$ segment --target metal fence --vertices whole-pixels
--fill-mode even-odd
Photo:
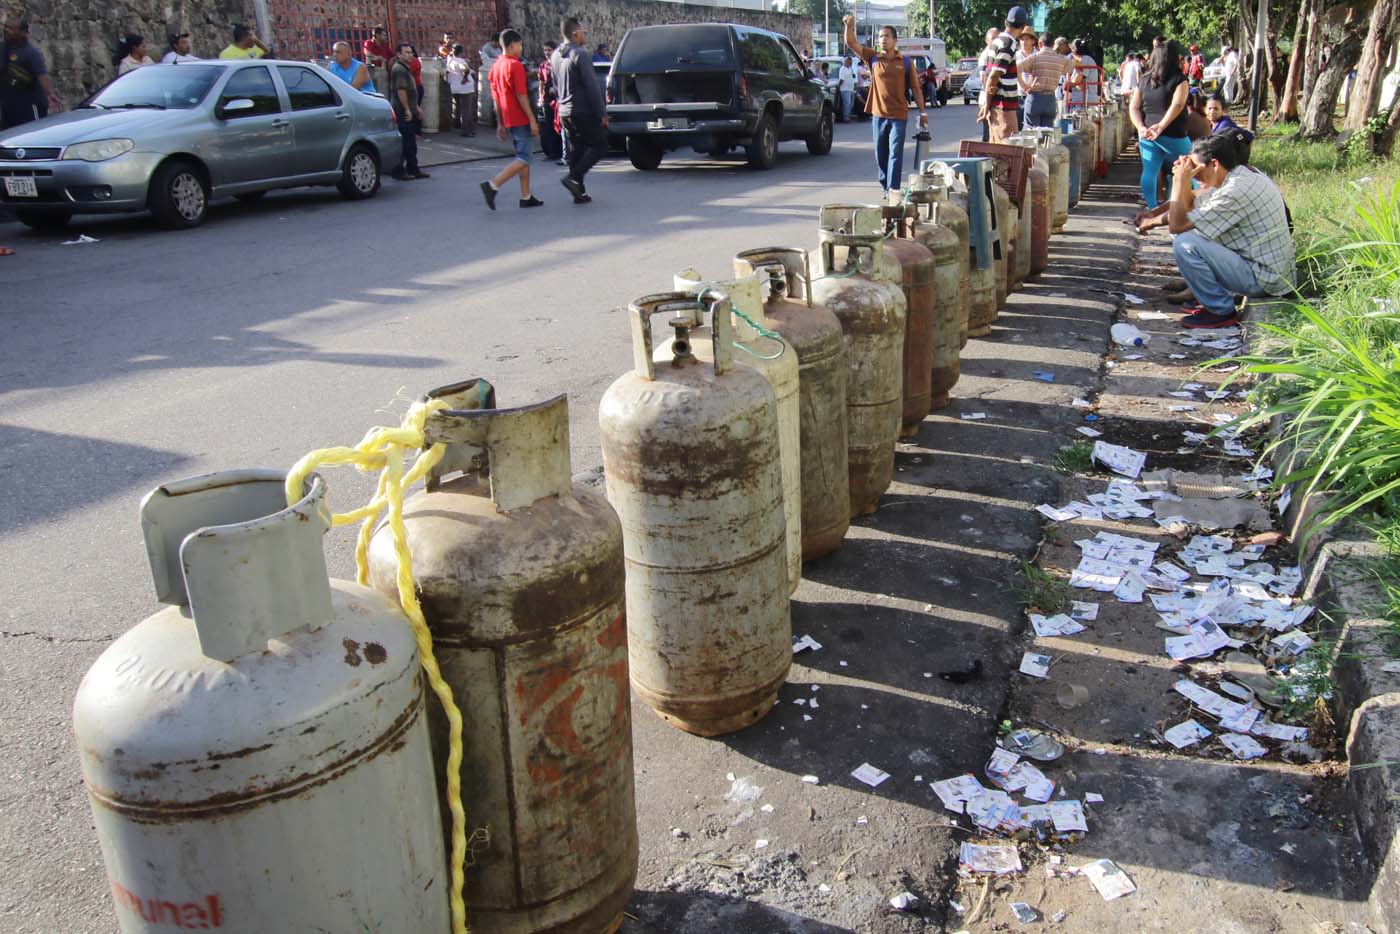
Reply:
[[[412,43],[423,58],[435,55],[443,32],[452,32],[457,41],[473,53],[497,30],[502,13],[496,0],[268,0],[268,16],[278,55],[284,58],[307,60],[329,57],[332,45],[339,40],[349,41],[358,57],[362,42],[371,36],[375,26],[382,25],[389,29],[392,40]]]

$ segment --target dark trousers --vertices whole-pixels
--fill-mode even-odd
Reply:
[[[398,122],[398,127],[402,143],[402,159],[400,168],[401,174],[414,175],[419,174],[417,134],[421,125],[415,120]]]
[[[464,135],[471,135],[475,133],[475,129],[477,110],[477,95],[475,91],[469,93],[452,95],[453,123],[454,127],[460,128]]]
[[[563,143],[560,133],[555,129],[553,105],[544,108],[539,118],[540,134],[540,148],[548,160],[557,162],[562,159]]]
[[[568,158],[569,176],[582,184],[587,172],[607,154],[607,136],[599,117],[576,118],[571,115],[561,117],[561,121],[567,133],[570,144],[570,152]]]

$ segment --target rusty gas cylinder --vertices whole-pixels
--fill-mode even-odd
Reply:
[[[1058,232],[1067,221],[1069,208],[1078,202],[1077,174],[1073,173],[1073,162],[1078,159],[1083,138],[1077,133],[1070,140],[1053,128],[1038,128],[1033,131],[1037,137],[1039,153],[1045,157],[1050,175],[1049,196],[1050,202],[1051,232]],[[1075,147],[1072,154],[1070,143]]]
[[[930,411],[942,409],[950,403],[950,391],[959,379],[961,341],[966,331],[966,307],[963,303],[963,278],[967,255],[953,230],[933,221],[933,209],[937,208],[945,194],[941,184],[921,180],[909,192],[910,206],[915,212],[914,236],[933,253],[935,268],[933,339],[933,352],[931,360]]]
[[[1014,274],[1015,290],[1023,289],[1031,269],[1033,248],[1033,207],[1031,182],[1028,176],[1022,187],[1021,200],[1014,207],[1015,215],[1017,219],[1016,240],[1014,247]],[[1033,159],[1033,153],[1027,153],[1028,162]]]
[[[706,297],[711,315],[712,363],[701,363],[690,351],[689,336],[696,296],[673,292],[642,297],[630,305],[635,369],[617,379],[602,397],[599,411],[600,439],[608,497],[621,519],[627,569],[628,645],[633,691],[669,724],[699,735],[717,735],[747,727],[771,710],[791,663],[791,628],[786,580],[785,530],[776,400],[770,384],[755,370],[734,366],[733,329],[728,298],[713,294]],[[651,316],[672,313],[672,360],[655,363]]]
[[[465,720],[460,784],[470,823],[489,831],[466,871],[466,900],[473,932],[603,931],[616,924],[633,889],[638,859],[624,610],[622,532],[616,516],[603,496],[571,481],[567,401],[564,396],[520,408],[496,409],[493,396],[483,399],[480,381],[472,380],[429,392],[454,407],[430,414],[423,430],[428,443],[445,443],[448,455],[429,472],[425,490],[405,501],[404,518],[415,580],[441,668]],[[381,526],[370,544],[370,584],[384,594],[396,595],[396,564],[391,531]],[[436,758],[446,764],[446,722],[440,715],[432,720]],[[472,470],[484,459],[490,475]]]
[[[1040,148],[1040,136],[1032,131],[1012,137],[1013,141],[1031,151],[1032,161],[1028,175],[1029,202],[1031,223],[1030,238],[1031,243],[1029,276],[1038,276],[1048,266],[1048,248],[1051,218],[1050,205],[1051,164],[1049,151]]]
[[[907,309],[904,294],[897,281],[890,280],[883,234],[878,232],[879,208],[870,208],[844,222],[831,216],[831,226],[820,227],[812,292],[813,300],[831,310],[841,322],[847,351],[848,468],[852,517],[870,514],[893,479],[893,455],[900,428],[903,348]],[[853,226],[869,232],[849,232]]]
[[[194,928],[251,934],[267,932],[448,932],[450,875],[444,853],[419,652],[408,620],[394,602],[358,583],[328,579],[322,541],[332,522],[325,482],[316,474],[304,480],[301,499],[289,506],[285,473],[262,470],[234,470],[162,485],[142,500],[141,521],[157,598],[168,605],[111,643],[82,678],[74,704],[74,730],[114,904],[115,920],[89,917],[81,929],[147,934]]]
[[[914,437],[931,408],[931,378],[934,343],[934,325],[935,267],[932,252],[916,239],[912,205],[899,204],[882,206],[882,216],[887,234],[894,234],[885,243],[886,252],[901,264],[901,286],[906,302],[906,318],[902,365],[901,437]]]
[[[801,548],[803,560],[811,560],[834,552],[844,539],[850,520],[847,437],[847,376],[846,349],[840,322],[827,308],[812,301],[809,283],[811,278],[807,254],[799,248],[770,247],[742,251],[733,259],[736,277],[757,273],[767,278],[768,287],[763,316],[794,352],[798,363],[801,488]]]
[[[1011,200],[1004,187],[994,179],[991,186],[994,209],[994,266],[996,278],[996,303],[998,311],[1005,306],[1011,290],[1012,281],[1010,261],[1016,226]],[[988,327],[993,322],[987,322]]]
[[[759,328],[770,329],[771,323],[764,320],[763,287],[767,279],[754,275],[742,276],[733,280],[703,280],[695,269],[687,269],[673,276],[673,289],[700,296],[713,289],[728,295],[734,314],[736,354],[735,365],[751,367],[764,376],[773,388],[777,402],[780,452],[782,467],[788,584],[790,594],[795,591],[801,580],[802,552],[801,468],[798,358],[783,341],[760,333]],[[702,321],[701,304],[698,300],[694,310],[695,326],[690,333],[690,351],[703,363],[709,363],[711,346],[709,328]],[[672,355],[670,341],[666,340],[656,347],[655,358],[658,363],[670,362]]]
[[[928,170],[910,176],[910,198],[921,213],[921,222],[927,225],[935,225],[951,232],[957,239],[958,303],[957,346],[960,351],[967,343],[971,308],[971,274],[973,263],[970,239],[970,223],[965,207],[955,203],[951,189],[952,180],[931,165]],[[938,252],[935,248],[935,261],[938,262]]]
[[[989,333],[998,313],[995,264],[989,256],[985,266],[979,266],[976,247],[971,238],[972,221],[970,215],[969,197],[964,179],[947,163],[927,159],[923,167],[923,175],[942,179],[947,193],[946,210],[941,204],[935,213],[935,220],[952,226],[960,219],[966,221],[968,226],[967,246],[969,267],[969,296],[968,331],[960,337],[961,346],[965,346],[967,337],[982,336]]]

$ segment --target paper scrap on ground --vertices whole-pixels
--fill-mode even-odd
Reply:
[[[872,787],[876,787],[889,778],[889,774],[867,763],[864,763],[851,773],[852,777]]]
[[[85,234],[83,234],[72,240],[62,242],[62,245],[75,245],[101,242],[96,238],[94,238]]]
[[[1112,900],[1136,891],[1136,886],[1123,870],[1110,860],[1102,859],[1087,864],[1080,869],[1081,873],[1088,878],[1094,887],[1105,900]]]
[[[1189,635],[1165,639],[1165,651],[1173,660],[1182,661],[1193,658],[1207,657],[1230,643],[1229,637],[1213,621],[1207,618],[1191,624]]]
[[[1134,479],[1138,477],[1146,461],[1146,454],[1128,448],[1096,440],[1092,452],[1092,458],[1114,472]]]
[[[1054,374],[1048,371],[1035,371],[1033,374],[1034,379],[1048,383],[1053,383],[1055,379]]]
[[[1102,795],[1094,792],[1086,792],[1083,798],[1085,803],[1090,804],[1103,803],[1104,799]]]
[[[964,413],[959,416],[963,420],[982,420],[988,418],[985,412],[973,412],[971,413]]]
[[[1162,734],[1175,748],[1180,749],[1184,748],[1211,736],[1211,732],[1193,719],[1189,719],[1168,729]]]
[[[996,777],[1005,778],[1020,761],[1020,757],[1015,753],[999,746],[993,752],[984,769],[989,777]]]
[[[977,799],[987,791],[972,774],[964,774],[953,778],[930,783],[930,787],[939,798],[945,808],[956,813],[963,813],[965,802]]]
[[[1071,608],[1071,615],[1074,619],[1086,621],[1094,621],[1097,617],[1099,608],[1099,604],[1086,602],[1074,601]]]
[[[1060,522],[1072,520],[1078,517],[1078,513],[1072,510],[1057,508],[1044,503],[1036,507],[1036,511],[1048,519],[1053,522]]]
[[[1052,821],[1058,833],[1067,833],[1077,831],[1084,832],[1088,830],[1081,802],[1077,800],[1051,802],[1049,806]]]
[[[795,641],[792,646],[792,651],[794,655],[806,650],[816,651],[821,649],[822,645],[814,640],[811,636],[804,634],[801,638]]]
[[[960,868],[973,872],[982,872],[1000,875],[1022,871],[1022,866],[1017,847],[1013,845],[983,845],[963,842],[960,849]]]
[[[1267,749],[1251,737],[1237,733],[1227,733],[1220,736],[1221,742],[1228,747],[1237,758],[1244,760],[1255,759],[1263,756],[1267,753]]]
[[[1075,429],[1077,432],[1089,438],[1096,438],[1101,437],[1102,432],[1096,430],[1086,426],[1082,426]]]
[[[1031,652],[1025,652],[1018,670],[1022,673],[1039,678],[1048,678],[1049,668],[1052,661],[1051,656]]]

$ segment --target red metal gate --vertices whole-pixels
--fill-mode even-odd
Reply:
[[[329,58],[334,41],[349,40],[358,58],[361,45],[380,24],[389,29],[393,41],[405,41],[413,44],[422,58],[436,55],[443,31],[449,31],[472,53],[498,30],[498,0],[270,0],[269,13],[277,54],[287,59]]]

